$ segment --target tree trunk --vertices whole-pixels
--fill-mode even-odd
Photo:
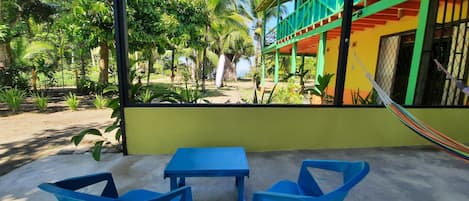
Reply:
[[[105,42],[101,42],[100,47],[100,63],[99,61],[100,67],[99,83],[107,84],[108,82],[108,77],[109,59],[109,48],[107,43]]]
[[[206,92],[205,81],[206,77],[206,73],[205,71],[207,63],[206,59],[207,53],[207,47],[205,47],[203,52],[202,67],[202,92],[204,93]],[[210,26],[207,25],[206,28],[206,30],[204,38],[204,42],[207,43],[208,39],[208,33],[210,29]]]
[[[259,57],[262,53],[261,50],[262,52],[261,48],[262,50],[262,44],[260,40],[258,40],[256,49],[255,62],[255,67],[254,67],[256,71],[257,71],[257,70],[260,65],[259,61]]]
[[[233,67],[234,80],[235,82],[239,81],[237,79],[237,63],[235,62],[238,58],[239,57],[235,54],[234,53],[232,60],[231,59],[231,64]]]
[[[172,54],[171,69],[171,81],[173,84],[176,74],[175,76],[176,67],[174,66],[175,60],[175,50],[172,50]]]
[[[37,91],[37,72],[35,67],[33,67],[31,73],[31,82],[33,87],[33,91]]]
[[[151,84],[150,83],[150,77],[151,69],[153,69],[153,53],[150,49],[149,53],[148,58],[149,56],[148,63],[148,68],[147,72],[148,70],[147,74],[148,72],[147,77],[147,85]]]
[[[93,68],[94,67],[96,66],[96,63],[95,58],[93,53],[93,49],[90,49],[90,54]]]
[[[85,57],[82,50],[80,50],[80,64],[81,68],[80,73],[80,79],[85,79],[86,77],[86,70]]]
[[[0,43],[0,70],[4,70],[9,68],[11,64],[12,60],[12,55],[11,51],[10,42],[6,42],[4,43]]]

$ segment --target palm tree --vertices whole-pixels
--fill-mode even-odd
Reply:
[[[202,70],[202,90],[205,91],[205,81],[207,61],[207,51],[212,51],[217,54],[219,58],[218,61],[224,61],[224,52],[227,47],[226,43],[230,36],[236,32],[248,32],[247,24],[249,23],[249,19],[246,11],[240,4],[235,1],[227,0],[207,0],[207,4],[210,15],[209,14],[209,19],[210,23],[206,27],[205,38],[205,42],[211,44],[209,49],[204,49],[203,58],[204,58]],[[219,64],[220,68],[224,68],[224,64]]]
[[[243,59],[249,59],[253,54],[254,56],[254,46],[252,37],[244,32],[239,32],[232,35],[232,38],[229,42],[229,48],[228,52],[229,52],[234,55],[233,56],[231,61],[234,65],[235,66],[234,70],[235,80],[237,80],[237,76],[236,78],[237,72],[236,67],[240,60]]]
[[[32,41],[26,48],[22,53],[21,58],[21,63],[23,63],[27,66],[31,68],[31,83],[35,92],[37,89],[37,85],[38,73],[42,73],[48,77],[52,76],[53,68],[57,66],[58,58],[56,54],[57,50],[53,45],[47,42],[41,41]]]
[[[249,11],[251,11],[250,15],[253,21],[254,38],[256,46],[255,51],[256,51],[255,62],[255,68],[259,68],[257,67],[260,66],[260,60],[262,41],[262,34],[263,24],[272,19],[286,14],[287,10],[286,6],[281,6],[280,9],[280,13],[279,13],[277,8],[275,7],[269,9],[263,12],[256,12],[256,9],[260,4],[263,0],[244,0],[250,7]],[[266,20],[264,23],[264,15]]]

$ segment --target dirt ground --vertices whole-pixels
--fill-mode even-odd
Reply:
[[[72,136],[87,128],[96,128],[103,129],[112,122],[110,118],[111,110],[105,110],[83,109],[75,112],[69,111],[63,111],[52,113],[42,113],[28,112],[16,115],[12,115],[7,117],[0,117],[0,175],[3,175],[14,169],[40,158],[60,153],[70,153],[77,152],[82,153],[90,148],[92,140],[97,138],[86,138],[83,145],[76,147],[70,142]],[[106,135],[105,137],[112,141],[112,135]]]
[[[100,110],[95,109],[91,102],[93,96],[78,96],[81,101],[79,110],[73,112],[69,110],[65,103],[64,97],[71,89],[59,89],[48,94],[50,102],[47,111],[43,113],[38,112],[31,99],[27,99],[21,108],[21,112],[16,114],[9,112],[6,105],[0,103],[0,176],[5,174],[32,161],[48,156],[58,154],[82,154],[89,150],[93,143],[98,137],[92,137],[88,136],[80,146],[76,147],[70,142],[72,136],[87,128],[97,128],[102,131],[112,122],[110,109]],[[253,93],[253,82],[248,80],[240,80],[236,82],[227,82],[223,88],[217,89],[212,82],[207,82],[208,100],[212,103],[244,103],[252,101]],[[105,135],[107,151],[115,152],[118,146],[118,142],[114,140],[114,133],[110,133]],[[266,90],[271,90],[273,86],[273,82],[266,82]]]

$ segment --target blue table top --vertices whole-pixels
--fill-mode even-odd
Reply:
[[[165,177],[174,175],[175,176],[249,176],[249,168],[247,159],[244,148],[240,147],[215,147],[213,148],[179,148],[176,152],[167,166],[164,172]]]

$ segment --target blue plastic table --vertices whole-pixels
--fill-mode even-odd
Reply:
[[[164,178],[170,177],[171,190],[184,186],[186,177],[236,177],[236,185],[238,189],[238,201],[244,201],[244,177],[249,175],[249,168],[247,159],[244,148],[240,147],[218,147],[216,148],[179,148],[174,155],[164,171]]]

